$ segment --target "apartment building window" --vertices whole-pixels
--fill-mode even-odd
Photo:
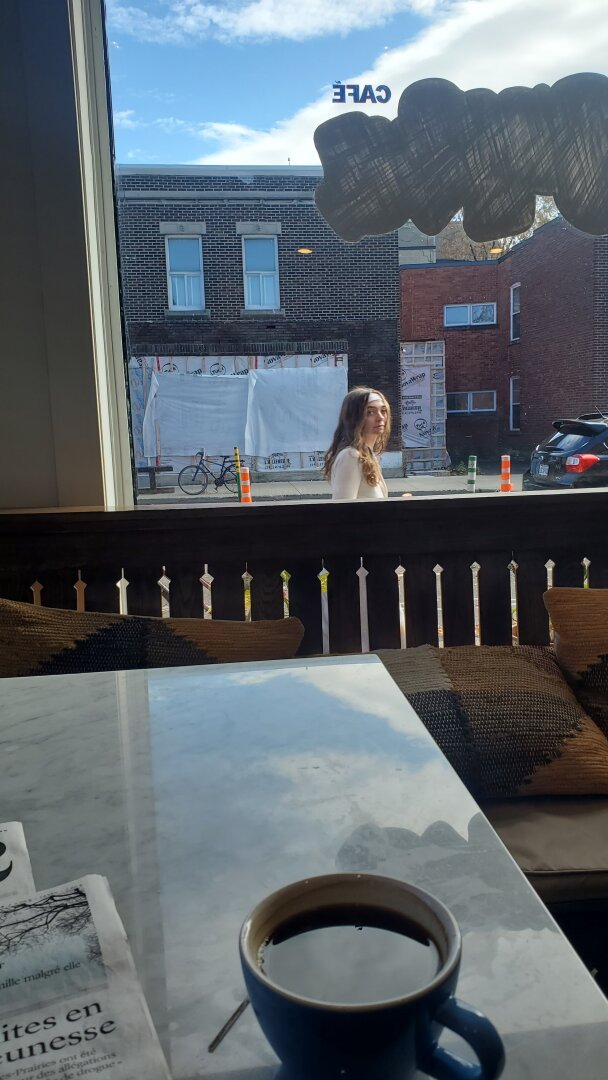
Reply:
[[[444,327],[452,327],[483,326],[496,324],[496,302],[488,303],[454,304],[444,306]]]
[[[169,309],[183,311],[204,309],[204,293],[202,251],[200,236],[165,236]]]
[[[518,341],[520,338],[520,284],[518,283],[511,286],[510,293],[510,341]]]
[[[520,431],[520,426],[521,415],[520,388],[521,380],[520,376],[510,376],[510,431]]]
[[[452,392],[446,395],[447,414],[458,413],[464,414],[488,412],[496,412],[496,391],[485,391]]]
[[[242,236],[242,243],[245,309],[276,310],[280,308],[277,237],[273,236]]]

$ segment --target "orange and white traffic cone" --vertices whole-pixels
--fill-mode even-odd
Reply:
[[[511,481],[511,470],[510,455],[501,455],[501,479],[500,492],[511,492],[513,489]]]
[[[240,471],[240,483],[241,489],[240,502],[251,504],[252,502],[249,467],[241,466]]]

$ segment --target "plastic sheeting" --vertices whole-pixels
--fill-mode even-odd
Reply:
[[[267,456],[279,450],[290,452],[311,452],[329,446],[336,426],[341,405],[347,390],[347,373],[343,367],[324,367],[250,371],[248,377],[248,399],[245,435],[245,454]]]
[[[151,428],[151,434],[147,440],[148,455],[144,455],[143,436],[144,415],[150,395],[152,377],[160,373],[183,374],[195,379],[201,375],[247,377],[248,370],[259,369],[341,367],[348,368],[348,355],[342,352],[312,353],[297,353],[229,355],[225,354],[132,356],[129,365],[129,375],[132,434],[136,466],[147,464],[150,458],[158,464],[170,464],[176,472],[193,459],[191,455],[166,454],[164,450],[160,426],[156,422],[154,412],[148,415],[147,426]],[[318,474],[323,465],[325,447],[307,453],[277,451],[269,455],[256,457],[245,455],[243,446],[241,452],[242,461],[255,471],[288,473],[295,470],[303,470]]]
[[[143,424],[143,439],[144,453],[151,457],[156,456],[159,431],[164,454],[191,456],[204,447],[206,453],[214,455],[233,454],[234,445],[244,445],[247,412],[248,384],[246,377],[200,375],[196,377],[175,373],[167,374],[153,374]]]

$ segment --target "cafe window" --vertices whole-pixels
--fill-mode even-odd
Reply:
[[[511,286],[510,293],[510,341],[518,341],[520,338],[520,284],[518,283]]]
[[[447,414],[460,413],[467,414],[471,413],[492,412],[496,412],[496,391],[485,391],[452,392],[447,394]]]
[[[204,309],[204,293],[201,239],[197,236],[166,236],[165,241],[169,309],[183,311]]]
[[[279,291],[278,249],[276,236],[242,236],[242,244],[245,309],[276,310],[280,307]]]
[[[520,395],[520,388],[521,380],[520,376],[510,376],[510,431],[520,431],[521,412]]]
[[[459,327],[496,325],[496,303],[479,303],[448,305],[444,305],[444,327]]]

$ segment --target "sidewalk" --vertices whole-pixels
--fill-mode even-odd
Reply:
[[[323,480],[291,481],[283,479],[274,481],[251,484],[253,502],[262,502],[292,500],[331,499],[329,484]],[[391,497],[397,497],[406,492],[411,492],[413,496],[421,496],[463,494],[467,492],[467,477],[454,475],[436,476],[427,475],[411,476],[404,478],[387,478],[386,483]],[[236,496],[227,494],[224,488],[217,491],[211,483],[206,493],[199,496],[187,496],[176,486],[173,492],[163,493],[162,487],[154,492],[139,492],[138,505],[157,505],[180,504],[199,505],[236,502]],[[500,473],[483,475],[477,475],[476,493],[500,492]],[[513,491],[521,491],[523,468],[512,476]]]

